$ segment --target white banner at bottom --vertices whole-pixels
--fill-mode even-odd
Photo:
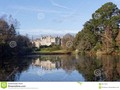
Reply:
[[[31,90],[66,90],[64,89],[69,90],[81,90],[79,89],[84,90],[109,90],[107,89],[112,90],[120,90],[120,82],[0,82],[0,90],[4,89],[5,90],[14,90],[19,89],[26,90],[30,89]]]

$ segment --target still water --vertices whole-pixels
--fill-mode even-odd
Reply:
[[[74,55],[76,56],[68,55],[43,55],[39,56],[29,56],[22,58],[4,59],[0,59],[0,81],[120,81],[120,56],[92,56]]]

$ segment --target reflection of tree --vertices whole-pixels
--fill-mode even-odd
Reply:
[[[87,81],[93,81],[94,79],[94,70],[97,68],[99,68],[99,64],[97,64],[96,60],[94,60],[96,59],[88,56],[81,56],[80,55],[79,60],[77,60],[76,70],[77,69],[81,74],[82,72],[82,74],[85,78]]]
[[[101,67],[105,70],[104,71],[106,78],[105,80],[108,81],[115,81],[119,79],[120,79],[120,57],[117,56],[113,57],[115,56],[111,56],[107,55],[109,56],[102,56],[100,60],[101,60],[103,66]]]
[[[4,59],[0,60],[0,81],[11,81],[18,80],[21,73],[22,72],[28,69],[29,66],[31,62],[31,58],[29,61],[27,57],[27,59],[24,59],[20,58],[22,59],[15,58],[13,59],[6,59],[2,60]]]
[[[71,73],[74,69],[75,71],[75,63],[76,65],[75,61],[76,63],[75,57],[71,56],[67,55],[69,56],[65,55],[61,57],[61,66],[66,72]]]
[[[101,81],[99,80],[106,81],[115,81],[120,79],[120,57],[114,56],[116,57],[112,56],[102,56],[96,59],[96,57],[82,56],[80,56],[76,66],[77,70],[81,73],[82,73],[86,80],[87,81]],[[95,69],[99,69],[101,70],[101,74],[103,74],[99,77],[96,77],[94,74],[94,70],[97,70]]]

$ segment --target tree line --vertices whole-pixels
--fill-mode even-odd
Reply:
[[[0,19],[0,57],[6,57],[21,56],[27,54],[32,51],[32,43],[31,43],[29,38],[26,36],[20,35],[17,31],[18,26],[19,24],[17,20],[12,18],[11,14],[9,18],[8,17],[4,15],[5,16],[1,16]]]

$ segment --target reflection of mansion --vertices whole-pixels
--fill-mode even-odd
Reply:
[[[57,68],[61,67],[60,66],[60,62],[56,62],[54,63],[49,60],[45,61],[40,61],[39,59],[35,60],[34,64],[33,62],[32,65],[36,66],[40,66],[42,68],[47,70],[51,70]]]
[[[59,37],[45,36],[43,37],[42,37],[39,39],[37,39],[31,42],[33,43],[35,47],[39,48],[41,46],[45,46],[43,45],[48,46],[49,46],[53,44],[58,45],[62,44],[61,43],[61,38]]]

